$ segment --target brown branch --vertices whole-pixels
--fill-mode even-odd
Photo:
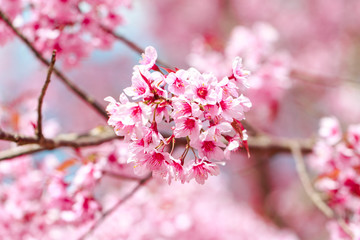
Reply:
[[[56,59],[56,50],[54,50],[52,54],[52,56],[48,71],[46,80],[41,91],[40,98],[39,96],[38,103],[38,110],[37,108],[38,114],[38,118],[36,131],[38,139],[40,142],[43,141],[44,138],[42,130],[42,108],[43,100],[49,84],[50,83],[51,75],[52,74]]]
[[[141,55],[144,51],[144,49],[139,46],[132,41],[119,34],[114,32],[114,31],[109,28],[105,26],[100,24],[100,28],[105,32],[111,35],[116,39],[122,42],[131,49],[137,53]],[[158,59],[157,58],[157,63],[167,68],[171,69],[171,67],[164,62]]]
[[[149,175],[145,178],[140,180],[136,187],[132,189],[132,191],[127,194],[121,199],[111,208],[103,213],[97,221],[91,226],[89,230],[84,233],[78,240],[83,240],[87,238],[89,236],[102,224],[104,220],[116,210],[125,202],[135,194],[147,181],[151,179],[151,175]]]
[[[54,66],[53,71],[66,86],[74,93],[88,104],[96,111],[102,116],[106,119],[108,118],[107,114],[103,107],[92,97],[87,94],[83,91],[77,86],[73,83],[59,70],[55,67]],[[12,24],[10,20],[2,10],[0,8],[0,17],[13,31],[27,46],[33,53],[41,62],[49,67],[51,64],[48,60],[43,57],[41,53],[37,50],[35,48],[28,38],[27,38]]]
[[[45,150],[47,150],[47,149],[37,144],[29,144],[27,145],[19,146],[17,147],[8,149],[0,152],[0,161],[11,159],[22,156],[38,152]]]
[[[105,170],[103,170],[102,173],[106,176],[107,176],[121,180],[138,181],[142,180],[141,179],[137,177],[123,175],[109,171]]]
[[[74,134],[63,134],[58,136],[53,139],[44,139],[40,145],[37,138],[23,136],[15,134],[6,133],[0,129],[0,140],[2,140],[14,142],[21,145],[32,145],[27,147],[23,146],[21,148],[17,147],[0,152],[0,160],[10,159],[15,157],[45,150],[50,150],[61,147],[67,147],[78,148],[90,146],[94,146],[116,139],[121,139],[123,138],[116,135],[111,127],[106,127],[99,132],[95,134],[91,131],[85,134],[80,135]],[[249,149],[252,151],[271,151],[272,153],[287,152],[287,153],[291,152],[291,148],[289,146],[289,141],[296,141],[299,145],[302,152],[306,153],[311,152],[314,144],[314,139],[297,139],[297,140],[289,138],[273,137],[267,135],[249,136],[248,143]],[[179,144],[186,144],[186,142],[182,142],[182,138],[175,141]]]
[[[8,133],[0,129],[0,140],[8,141],[17,143],[19,145],[29,144],[38,143],[38,139],[33,137],[21,136],[22,135]]]
[[[301,182],[307,195],[318,209],[327,217],[332,219],[336,219],[339,225],[348,236],[352,239],[355,238],[353,234],[346,223],[343,218],[342,218],[331,209],[323,200],[319,194],[314,188],[311,182],[310,178],[307,173],[306,166],[303,157],[302,153],[301,148],[298,142],[294,141],[290,141],[289,144],[290,149],[296,164],[296,168]]]
[[[46,139],[45,137],[41,144],[39,143],[37,138],[31,137],[26,137],[17,135],[13,135],[4,132],[0,130],[0,140],[12,141],[23,145],[0,152],[0,161],[14,158],[20,156],[34,153],[46,150],[50,150],[62,147],[81,148],[81,147],[96,146],[101,144],[107,142],[111,141],[115,139],[120,139],[122,138],[114,134],[113,130],[109,127],[102,129],[102,132],[91,131],[85,134],[80,135],[74,134],[63,134],[58,136],[53,139]]]
[[[315,139],[308,138],[306,139],[296,139],[281,137],[273,137],[268,135],[262,134],[264,135],[254,136],[249,136],[248,143],[249,149],[253,151],[260,150],[267,150],[272,151],[276,153],[281,152],[290,152],[292,151],[290,145],[289,147],[289,142],[296,141],[299,146],[302,152],[307,153],[311,152],[314,144],[315,143]]]

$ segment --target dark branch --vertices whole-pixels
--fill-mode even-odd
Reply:
[[[33,146],[22,146],[21,148],[17,147],[1,152],[0,153],[0,160],[10,159],[15,157],[45,150],[49,150],[61,147],[67,147],[78,148],[90,146],[94,146],[116,139],[121,139],[122,137],[117,136],[110,127],[105,127],[103,130],[96,134],[92,134],[91,132],[81,135],[73,134],[64,134],[54,138],[55,139],[44,139],[40,146],[37,138],[10,134],[0,130],[0,140],[11,141],[19,144],[20,145],[30,144]],[[299,145],[302,152],[306,153],[311,152],[314,143],[314,139],[300,139],[296,140],[289,138],[272,137],[267,135],[261,135],[257,136],[249,137],[248,144],[250,151],[270,151],[274,153],[283,152],[291,153],[291,149],[289,146],[289,141],[296,141]],[[179,144],[186,144],[179,139],[175,142]]]
[[[142,180],[138,177],[129,176],[123,175],[109,171],[103,170],[102,173],[106,176],[121,180],[138,181]]]
[[[111,35],[116,39],[122,42],[131,49],[137,53],[141,55],[144,51],[144,49],[139,46],[132,41],[117,33],[116,33],[107,27],[103,25],[99,25],[101,26],[99,27],[107,33]],[[171,67],[164,62],[158,59],[157,62],[159,64],[167,68],[171,69]]]
[[[54,66],[53,71],[59,78],[70,90],[87,103],[94,109],[102,116],[106,119],[108,118],[107,114],[103,107],[92,97],[87,94],[78,87],[73,83],[59,70],[55,67]],[[0,18],[4,20],[4,21],[13,31],[28,47],[41,62],[49,67],[51,63],[43,57],[41,53],[37,50],[35,48],[31,42],[12,24],[10,20],[0,8]]]
[[[52,74],[56,59],[56,50],[54,50],[52,54],[52,56],[48,71],[46,80],[41,91],[40,98],[39,96],[38,103],[38,107],[37,112],[38,110],[38,116],[37,127],[36,131],[38,139],[40,142],[43,141],[44,138],[42,130],[42,108],[43,100],[49,84],[50,83],[51,75]]]
[[[104,128],[103,130],[97,133],[91,131],[85,134],[80,135],[74,134],[63,134],[58,136],[53,139],[48,139],[44,138],[40,145],[38,139],[33,137],[27,137],[6,133],[0,130],[0,140],[3,140],[15,142],[23,146],[14,147],[4,151],[0,152],[0,161],[14,158],[20,156],[34,153],[46,150],[50,150],[62,147],[80,148],[84,147],[101,145],[100,144],[111,141],[115,139],[121,139],[121,137],[115,135],[111,128]]]

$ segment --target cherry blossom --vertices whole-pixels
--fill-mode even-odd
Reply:
[[[156,50],[152,47],[147,47],[140,64],[133,68],[132,86],[124,89],[125,94],[138,102],[130,102],[126,96],[122,93],[118,102],[112,97],[105,98],[109,103],[106,109],[109,115],[108,124],[112,126],[117,134],[125,137],[126,141],[130,142],[130,157],[128,162],[133,163],[136,174],[143,174],[148,171],[152,172],[154,177],[164,179],[170,184],[172,179],[181,181],[183,183],[194,178],[199,183],[203,184],[208,175],[219,175],[218,166],[211,161],[219,162],[225,158],[224,151],[227,143],[233,142],[230,148],[226,150],[226,159],[231,152],[247,146],[240,121],[245,119],[245,112],[249,111],[252,105],[250,101],[241,91],[245,86],[248,72],[242,69],[240,58],[235,58],[236,76],[228,76],[234,79],[241,79],[240,84],[231,84],[228,77],[218,78],[213,73],[202,73],[194,68],[172,70],[167,68],[164,74],[156,64],[157,56]],[[187,142],[184,151],[179,157],[172,154],[177,141],[182,138]],[[191,162],[185,160],[189,153],[194,155],[196,160]],[[235,147],[235,138],[239,142]],[[170,147],[170,153],[165,150]]]

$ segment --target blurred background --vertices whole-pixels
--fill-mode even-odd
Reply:
[[[238,55],[243,58],[245,68],[251,71],[250,88],[246,94],[254,104],[246,119],[257,129],[270,135],[305,139],[317,136],[319,118],[326,116],[336,116],[343,126],[359,122],[360,82],[360,0],[286,0],[270,0],[265,2],[258,0],[192,0],[145,1],[133,0],[130,7],[121,7],[116,13],[122,17],[122,23],[114,26],[113,30],[143,48],[153,46],[157,49],[159,58],[169,66],[186,69],[191,66],[203,71],[211,71],[218,75],[227,74],[224,65],[230,66],[234,57]],[[295,164],[290,154],[267,151],[255,151],[249,159],[243,152],[234,154],[226,166],[222,167],[220,176],[212,177],[203,185],[192,183],[167,185],[163,182],[152,180],[112,214],[89,239],[300,239],[313,240],[330,239],[326,217],[315,208],[304,192],[295,169]],[[132,173],[132,169],[126,166],[126,145],[120,142],[114,142],[76,152],[66,149],[44,152],[7,161],[0,162],[0,176],[2,180],[0,216],[0,239],[62,239],[65,233],[69,239],[77,239],[91,224],[92,219],[72,225],[70,220],[55,221],[62,213],[42,214],[43,201],[39,196],[44,195],[47,180],[62,162],[75,158],[83,162],[95,155],[94,163],[111,160],[110,155],[117,158],[119,172]],[[0,127],[27,135],[34,134],[32,125],[36,120],[36,102],[48,70],[15,35],[0,42]],[[103,99],[109,95],[117,99],[125,87],[130,86],[133,66],[137,64],[141,56],[121,41],[112,40],[107,46],[94,47],[71,63],[66,54],[59,51],[56,65],[76,84],[98,100],[105,108],[107,104]],[[104,120],[53,76],[46,96],[44,105],[45,135],[50,137],[60,133],[82,133],[107,124]],[[133,187],[135,183],[105,176],[91,192],[105,210]],[[83,165],[77,164],[66,169],[67,182],[61,191],[67,191],[76,176],[88,177],[88,173],[78,173]],[[0,7],[6,14],[6,4],[9,0],[0,0]],[[0,144],[2,150],[14,146],[3,141]],[[35,184],[40,195],[32,196]],[[49,60],[49,51],[42,51]],[[78,3],[91,1],[72,1]]]

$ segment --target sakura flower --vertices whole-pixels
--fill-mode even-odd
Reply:
[[[244,112],[248,111],[251,107],[252,104],[251,104],[250,100],[242,95],[238,98],[234,98],[230,96],[227,98],[220,101],[219,106],[220,104],[219,113],[224,119],[231,122],[233,118],[240,120],[244,119]]]
[[[190,136],[190,138],[195,139],[200,135],[200,129],[202,128],[202,124],[200,120],[193,117],[190,117],[184,116],[177,119],[176,118],[175,125],[176,123],[174,133],[176,138],[181,137]]]
[[[145,53],[142,54],[142,59],[140,60],[140,64],[144,66],[147,70],[149,70],[154,67],[155,64],[157,59],[157,52],[155,48],[151,46],[149,46],[145,48]]]
[[[242,60],[240,57],[236,57],[233,63],[233,75],[238,86],[240,85],[241,84],[247,88],[249,88],[249,85],[247,81],[247,77],[251,74],[250,73],[249,71],[243,69]],[[240,81],[240,84],[239,83]]]
[[[185,183],[187,175],[188,175],[187,171],[189,171],[185,168],[184,168],[180,160],[176,159],[173,159],[173,161],[171,163],[173,173],[175,181],[176,180],[178,180],[182,182],[180,183]]]
[[[190,80],[191,84],[186,88],[186,96],[191,99],[192,98],[197,102],[203,105],[212,104],[212,105],[216,103],[218,99],[218,95],[216,91],[215,90],[216,79],[214,75],[210,74],[207,75],[203,74],[203,75],[198,72],[198,71],[194,69],[189,69],[192,71],[189,71],[190,75]]]
[[[321,119],[320,124],[319,135],[323,138],[330,144],[332,145],[336,143],[342,138],[342,134],[338,120],[334,117],[326,117],[328,118],[323,118]]]
[[[225,150],[224,149],[224,154],[225,158],[229,160],[230,158],[231,152],[233,152],[239,149],[242,145],[242,140],[239,135],[235,135],[235,136],[228,139],[228,144]],[[244,132],[243,130],[243,137],[246,133],[245,130]],[[246,139],[247,138],[243,139],[246,140]]]
[[[220,89],[220,99],[223,99],[229,97],[227,96],[238,97],[239,95],[238,91],[239,89],[233,81],[230,81],[228,77],[224,77],[218,84],[218,86]]]
[[[153,96],[153,92],[152,94],[150,88],[150,83],[145,80],[140,71],[136,71],[133,73],[132,80],[132,86],[124,89],[124,91],[127,95],[131,97],[135,100],[140,98],[144,98]]]
[[[199,151],[199,155],[201,158],[205,157],[208,159],[212,159],[221,160],[224,158],[224,154],[220,147],[225,147],[225,144],[221,142],[221,137],[215,133],[214,129],[210,130],[208,130],[202,133],[201,134],[198,140],[196,140],[193,144],[194,147]]]
[[[360,124],[356,124],[358,125],[353,125],[349,126],[347,134],[347,138],[349,142],[352,146],[358,152],[360,152]]]
[[[212,163],[205,157],[200,160],[196,161],[196,160],[191,163],[189,170],[188,180],[189,182],[192,178],[193,179],[200,184],[204,184],[206,179],[208,178],[208,175],[215,176],[219,175],[219,169],[217,165],[213,163]]]
[[[185,88],[189,85],[188,80],[189,82],[189,73],[186,71],[181,69],[174,73],[169,73],[165,80],[168,85],[169,92],[170,92],[173,94],[178,96],[184,94],[185,92]]]
[[[199,117],[202,113],[200,110],[200,109],[199,105],[183,97],[174,97],[172,101],[173,105],[173,109],[172,116],[175,120],[176,119],[182,116],[190,116]]]
[[[169,164],[171,163],[170,154],[165,152],[161,152],[155,149],[154,151],[144,153],[140,153],[135,156],[132,161],[134,161],[135,165],[135,170],[137,174],[141,175],[145,173],[147,171],[151,171],[156,173],[154,174],[162,175],[166,174],[168,171]]]

